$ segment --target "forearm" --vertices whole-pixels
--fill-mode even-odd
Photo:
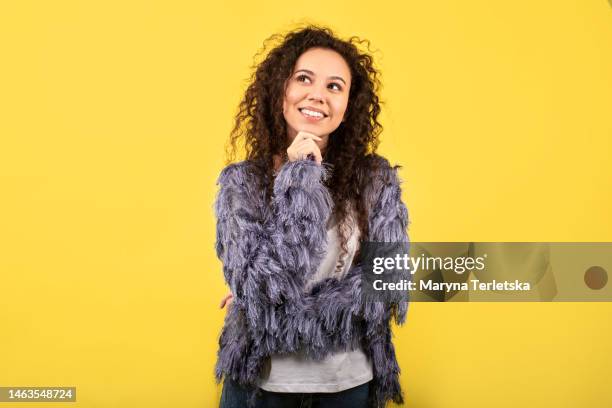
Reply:
[[[329,192],[324,183],[329,171],[325,167],[309,160],[300,160],[292,162],[287,162],[281,168],[274,183],[273,213],[275,246],[279,251],[279,256],[283,262],[283,266],[295,272],[297,278],[304,279],[316,271],[325,254],[327,233],[326,225],[331,213],[333,203]]]
[[[375,199],[375,204],[369,222],[369,240],[372,242],[393,244],[406,243],[397,246],[403,250],[409,250],[409,239],[407,231],[409,221],[407,209],[402,199],[401,182],[397,173],[397,168],[391,167],[385,159],[382,163],[384,170],[377,173],[373,182],[374,188],[368,191],[371,199]],[[386,306],[388,310],[398,324],[403,324],[406,318],[408,306],[408,298],[406,293],[401,291],[387,295],[390,300]],[[411,270],[400,270],[398,279],[403,280],[412,280]]]
[[[362,295],[363,273],[369,273],[358,266],[353,266],[342,280],[330,278],[318,283],[304,299],[303,308],[298,315],[287,321],[283,331],[299,335],[303,344],[311,354],[318,355],[324,351],[325,338],[341,339],[344,345],[355,343],[353,337],[363,335],[354,331],[365,320],[366,336],[375,335],[376,328],[386,325],[393,316],[399,325],[405,321],[408,303],[405,292],[390,293],[380,300]],[[369,241],[383,243],[406,243],[397,247],[403,250],[408,249],[408,236],[407,232],[408,214],[401,197],[400,182],[395,169],[386,166],[372,177],[372,182],[368,191],[372,205],[369,220]],[[400,279],[411,279],[410,270],[401,270]]]
[[[234,296],[237,307],[244,309],[250,328],[260,336],[270,336],[278,333],[278,322],[284,320],[284,313],[291,313],[302,300],[303,278],[316,268],[322,257],[325,244],[325,225],[331,211],[331,200],[323,182],[325,170],[312,161],[289,162],[283,166],[275,180],[273,197],[270,210],[260,198],[262,193],[255,184],[256,180],[244,163],[229,166],[222,172],[218,182],[221,186],[215,206],[217,217],[217,254],[223,263],[224,274]]]

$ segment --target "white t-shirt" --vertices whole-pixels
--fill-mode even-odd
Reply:
[[[373,378],[372,363],[361,348],[350,351],[338,351],[332,353],[322,360],[316,361],[307,357],[303,351],[288,355],[272,355],[265,363],[259,386],[266,391],[292,393],[339,392],[366,383]],[[327,230],[327,253],[318,270],[306,284],[307,291],[317,282],[335,276],[335,269],[340,253],[340,244],[336,225]],[[347,243],[348,252],[345,259],[344,267],[339,274],[339,278],[343,277],[349,270],[358,246],[360,230],[352,217],[348,219],[353,223],[353,233]]]

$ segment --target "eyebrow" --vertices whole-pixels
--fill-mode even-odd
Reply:
[[[314,72],[311,71],[306,69],[302,69],[295,71],[295,73],[300,72],[305,72],[311,75],[315,76]],[[346,86],[346,82],[342,77],[338,76],[331,76],[327,78],[330,79],[336,79],[342,81]]]

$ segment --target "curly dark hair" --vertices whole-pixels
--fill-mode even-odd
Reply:
[[[274,175],[274,154],[283,157],[290,143],[287,137],[287,126],[282,111],[285,82],[291,76],[297,60],[306,51],[315,47],[333,50],[343,57],[350,69],[351,83],[345,119],[335,131],[330,134],[323,162],[331,166],[332,172],[327,182],[334,204],[332,217],[337,224],[341,246],[340,260],[336,266],[336,271],[342,270],[348,250],[347,245],[348,238],[353,232],[347,217],[351,206],[355,211],[357,223],[361,231],[361,243],[368,235],[368,209],[362,196],[367,178],[357,176],[373,172],[376,161],[372,159],[379,144],[378,137],[383,128],[377,119],[381,110],[378,93],[380,88],[380,73],[375,68],[370,49],[370,42],[354,36],[346,40],[339,39],[330,28],[309,25],[284,34],[275,34],[265,41],[262,50],[255,56],[265,55],[263,61],[254,64],[248,87],[241,102],[230,137],[231,150],[228,148],[228,164],[235,158],[237,141],[243,139],[247,160],[252,161],[258,170],[261,187],[265,189],[267,200],[271,198]],[[277,45],[266,54],[265,50],[271,44]],[[367,44],[367,52],[359,49]]]

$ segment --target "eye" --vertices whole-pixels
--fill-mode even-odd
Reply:
[[[297,76],[296,79],[299,82],[303,82],[307,80],[309,82],[310,82],[310,78],[306,75],[305,74],[301,74]]]
[[[342,90],[342,86],[339,84],[335,82],[330,83],[328,86],[328,87],[331,87],[332,90],[334,86],[335,88],[336,86],[335,90],[340,91]]]

